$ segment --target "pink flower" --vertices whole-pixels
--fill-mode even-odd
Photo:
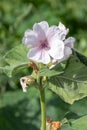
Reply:
[[[58,26],[53,26],[49,27],[48,23],[45,21],[43,21],[39,23],[35,23],[33,27],[33,30],[27,30],[24,35],[23,42],[27,47],[30,47],[30,51],[28,53],[28,58],[36,62],[42,63],[44,64],[48,64],[51,60],[52,59],[61,60],[64,56],[64,42],[62,38],[62,32],[60,32],[60,27],[61,29],[60,25],[58,29]],[[65,32],[64,35],[66,35]]]

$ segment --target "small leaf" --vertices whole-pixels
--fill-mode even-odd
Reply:
[[[25,46],[21,45],[18,46],[10,50],[4,57],[4,59],[7,64],[7,66],[6,64],[3,68],[3,70],[8,76],[12,76],[12,74],[15,70],[16,71],[18,70],[16,69],[28,67],[29,59],[27,58],[27,54],[28,50]]]
[[[66,64],[58,64],[52,69],[50,69],[46,67],[41,68],[39,72],[40,72],[40,76],[44,76],[51,77],[57,75],[58,75],[64,72],[63,69],[64,71],[65,65]]]
[[[78,100],[82,98],[87,96],[87,67],[79,61],[77,57],[73,56],[72,56],[68,62],[68,63],[64,71],[65,72],[61,74],[56,76],[51,77],[49,80],[50,81],[49,86],[50,89],[57,94],[66,102],[71,104],[76,100]]]

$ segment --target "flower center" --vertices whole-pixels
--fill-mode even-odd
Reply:
[[[49,44],[48,44],[47,40],[43,40],[45,41],[40,41],[40,49],[42,49],[49,50],[50,48]]]

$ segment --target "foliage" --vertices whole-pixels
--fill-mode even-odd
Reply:
[[[67,102],[72,104],[74,101],[79,99],[87,95],[86,91],[87,89],[87,74],[86,76],[87,71],[87,67],[85,66],[74,56],[75,57],[71,57],[68,62],[67,65],[68,66],[64,69],[64,73],[61,74],[56,76],[52,76],[49,80],[51,84],[49,84],[49,88],[56,93],[59,94],[62,99]]]
[[[0,110],[0,129],[3,130],[10,130],[19,129],[23,130],[27,128],[32,130],[34,129],[38,130],[40,126],[40,111],[39,102],[38,93],[36,93],[36,89],[32,89],[31,87],[27,93],[20,92],[22,91],[17,91],[13,93],[11,92],[9,92],[3,95],[2,100],[0,100],[0,105],[1,103]],[[86,105],[87,107],[87,98],[81,99],[80,101],[76,102],[72,105],[69,105],[65,103],[59,98],[54,94],[51,92],[47,90],[46,91],[46,96],[47,110],[47,114],[49,117],[50,115],[52,119],[59,120],[63,122],[62,120],[65,116],[68,120],[68,123],[66,120],[66,123],[62,125],[61,129],[59,130],[74,130],[72,129],[79,130],[86,130],[87,126],[86,119],[87,121],[87,116],[84,116],[84,114],[87,114]],[[84,101],[84,105],[83,107],[83,103]],[[15,121],[15,126],[14,124]],[[82,104],[82,108],[81,106]]]
[[[61,99],[70,104],[71,104],[77,100],[81,99],[87,96],[87,74],[86,76],[87,71],[87,67],[85,62],[83,62],[87,60],[87,58],[79,53],[74,51],[74,53],[67,62],[62,63],[58,64],[52,69],[47,68],[43,66],[44,67],[40,68],[39,75],[42,76],[46,76],[47,80],[47,87],[49,84],[49,88],[54,92],[58,94],[61,98]],[[9,51],[3,58],[3,62],[4,62],[7,64],[3,67],[2,65],[1,70],[3,69],[3,70],[7,69],[9,71],[4,71],[8,76],[15,75],[19,72],[20,73],[22,68],[23,69],[27,67],[26,66],[28,67],[28,63],[29,61],[26,56],[27,54],[27,49],[22,45],[20,45]],[[81,126],[84,125],[83,130],[87,127],[86,122],[84,122],[87,118],[86,114],[81,117],[77,116],[79,117],[76,119],[72,120],[72,116],[71,115],[70,122],[71,125],[68,124],[69,120],[67,120],[67,124],[68,123],[66,126],[63,124],[61,128],[61,130],[64,129],[70,129],[74,128],[76,129],[78,128],[79,130],[82,129]],[[8,127],[6,124],[6,128],[7,126],[9,129],[13,126],[8,125]],[[60,116],[60,120],[62,115],[63,116],[64,116],[63,113]],[[48,109],[52,112],[51,108]],[[31,72],[31,67],[30,70],[30,75],[32,71]],[[67,110],[68,113],[71,110]],[[24,49],[26,51],[23,51],[23,47]],[[64,108],[64,103],[62,107]],[[67,114],[65,113],[67,117],[68,118]],[[64,128],[65,126],[67,128]],[[20,53],[19,51],[20,48]],[[33,128],[32,125],[31,127]],[[81,55],[81,59],[80,57]],[[16,72],[15,70],[16,68]],[[20,109],[19,111],[21,111]],[[77,114],[76,112],[75,114]],[[28,74],[29,76],[29,73]],[[24,102],[25,104],[25,101]],[[30,106],[30,103],[29,104]],[[80,122],[82,123],[79,123]],[[68,128],[69,127],[71,128]]]
[[[84,63],[87,59],[84,55],[83,57],[80,53],[76,52],[77,55],[75,55],[75,54],[71,56],[67,63],[62,63],[58,64],[52,69],[42,67],[40,70],[39,75],[42,76],[46,76],[48,79],[49,88],[56,93],[65,101],[71,104],[76,100],[78,100],[86,96],[87,96],[87,90],[86,92],[87,82],[87,77],[86,72],[87,74],[87,68]],[[25,68],[29,68],[29,69],[31,73],[31,69],[28,66],[29,61],[27,57],[27,52],[28,52],[27,48],[22,45],[20,45],[11,50],[4,56],[3,60],[7,65],[1,67],[1,71],[3,68],[3,72],[4,72],[9,75],[7,76],[15,75]],[[80,55],[81,55],[81,60],[79,56],[79,54]],[[28,70],[28,75],[30,75],[29,72]]]

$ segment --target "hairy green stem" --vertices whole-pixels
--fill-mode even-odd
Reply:
[[[41,126],[41,130],[46,130],[46,114],[45,101],[45,89],[41,89],[40,92],[40,96],[41,110],[41,124],[42,122]]]

